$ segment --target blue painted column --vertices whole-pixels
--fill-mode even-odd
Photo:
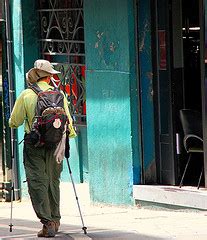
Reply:
[[[21,1],[19,0],[13,0],[15,1],[11,1],[11,21],[12,29],[11,27],[13,43],[12,41],[13,53],[13,78],[14,84],[15,94],[14,98],[16,98],[24,88],[24,68],[23,47],[23,40],[22,19],[22,14]],[[22,177],[24,178],[24,174],[22,175],[22,171],[21,171],[23,163],[22,150],[22,145],[18,145],[18,144],[23,138],[24,130],[23,132],[23,127],[21,127],[16,130],[16,136],[17,156],[18,172],[19,174],[18,179],[20,183],[20,187],[22,184]]]
[[[24,55],[23,56],[24,60],[24,64],[25,74],[30,68],[34,67],[33,66],[36,59],[40,58],[40,51],[39,32],[40,24],[38,20],[37,1],[29,0],[22,0],[22,21],[23,39],[24,43],[23,44],[23,50]]]
[[[139,162],[138,149],[138,137],[134,138],[135,133],[139,132],[135,126],[136,121],[132,120],[132,116],[137,121],[137,113],[132,114],[132,110],[136,104],[131,100],[136,101],[136,95],[133,99],[131,95],[137,94],[136,91],[135,58],[134,31],[134,8],[133,1],[121,0],[123,1],[116,0],[112,1],[108,0],[93,0],[89,1],[85,1],[84,9],[86,53],[86,64],[87,68],[86,75],[87,116],[88,155],[89,163],[90,178],[89,182],[91,198],[92,202],[97,202],[117,204],[133,204],[132,189],[134,181],[133,167],[135,162],[138,176],[140,174],[138,166]],[[135,147],[137,152],[136,159],[133,153]],[[135,138],[136,144],[132,144]]]
[[[153,93],[153,77],[152,62],[151,39],[151,11],[150,0],[140,0],[138,6],[138,14],[139,20],[138,18],[139,41],[139,58],[140,80],[140,92],[142,119],[142,126],[143,158],[143,167],[144,171],[143,176],[143,182],[148,183],[156,182],[156,176],[155,153],[154,118]]]

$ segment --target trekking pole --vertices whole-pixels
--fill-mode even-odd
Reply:
[[[8,231],[12,232],[13,223],[12,225],[13,219],[13,207],[14,191],[14,172],[13,174],[14,166],[14,131],[15,130],[11,129],[12,142],[11,147],[11,155],[12,153],[11,159],[12,163],[11,161],[11,186],[10,191],[11,201],[10,216],[10,225],[9,223],[10,230]]]
[[[10,111],[12,110],[14,103],[14,88],[12,72],[13,72],[12,65],[12,44],[11,27],[10,16],[11,18],[10,9],[10,4],[9,0],[5,0],[4,3],[4,12],[3,12],[5,16],[5,32],[6,44],[7,64],[7,70],[9,86],[9,101]],[[11,185],[10,192],[11,202],[10,221],[9,228],[10,226],[10,232],[12,232],[12,228],[13,226],[12,222],[13,212],[13,201],[15,196],[14,193],[14,189],[15,185],[14,182],[15,174],[14,176],[15,158],[15,134],[14,130],[10,129],[11,143]]]
[[[67,128],[66,135],[66,142],[65,151],[65,155],[67,162],[69,172],[71,179],[71,180],[73,187],[75,195],[76,200],[77,202],[78,208],[80,215],[82,223],[82,227],[83,225],[82,229],[84,232],[84,234],[87,234],[87,230],[86,232],[87,227],[85,227],[82,214],[81,211],[81,210],[77,194],[75,186],[73,179],[72,173],[69,162],[70,153],[69,138],[69,131]]]

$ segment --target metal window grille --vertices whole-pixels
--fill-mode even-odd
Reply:
[[[39,0],[38,13],[39,11],[40,35],[40,39],[41,53],[43,58],[48,60],[53,64],[55,68],[62,73],[55,77],[61,81],[59,81],[60,87],[66,94],[70,104],[70,110],[76,125],[86,125],[86,108],[85,85],[85,59],[84,36],[83,6],[83,0]]]

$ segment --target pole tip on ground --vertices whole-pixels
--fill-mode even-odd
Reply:
[[[84,234],[87,234],[87,230],[86,232],[87,229],[88,228],[84,226],[82,229],[84,232]]]

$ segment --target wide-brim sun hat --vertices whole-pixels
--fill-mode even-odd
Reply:
[[[38,81],[40,79],[44,77],[51,76],[49,75],[59,74],[60,72],[55,70],[50,62],[46,60],[42,59],[37,59],[34,64],[34,68],[31,68],[26,74],[26,78],[29,83],[34,83]]]

